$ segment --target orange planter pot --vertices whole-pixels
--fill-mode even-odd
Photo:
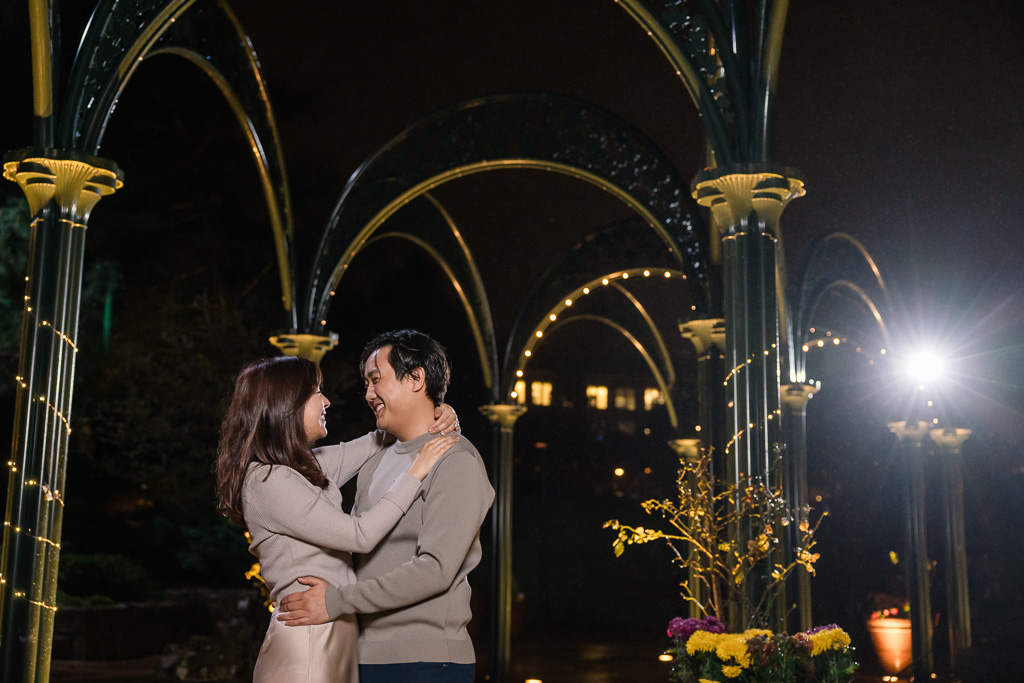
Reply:
[[[911,664],[912,656],[911,621],[907,619],[891,618],[868,620],[866,626],[872,638],[874,647],[885,671],[889,674],[897,674]]]

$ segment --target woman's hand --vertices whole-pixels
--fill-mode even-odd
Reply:
[[[447,404],[443,403],[440,406],[436,407],[434,412],[435,422],[428,430],[430,434],[445,434],[451,432],[458,434],[461,433],[460,425],[456,414],[453,408]]]
[[[415,460],[407,472],[422,481],[427,475],[435,463],[459,440],[459,436],[455,434],[435,437],[423,445],[419,450]]]

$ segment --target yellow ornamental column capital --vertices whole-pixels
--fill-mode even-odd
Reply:
[[[919,445],[929,433],[929,423],[924,421],[899,421],[893,422],[887,424],[890,431],[895,434],[900,441],[906,440]]]
[[[504,430],[511,430],[518,418],[524,414],[527,410],[526,406],[515,404],[494,404],[479,406],[479,411],[484,415],[492,422],[499,425]]]
[[[28,199],[33,217],[51,200],[55,200],[62,212],[78,223],[85,224],[91,211],[102,197],[111,195],[123,186],[123,174],[114,162],[68,150],[32,148],[9,152],[5,157],[3,175],[20,186]]]
[[[809,401],[820,389],[820,382],[814,383],[794,383],[781,386],[782,392],[781,398],[784,404],[792,410],[799,412],[804,412]]]
[[[930,430],[929,434],[933,442],[945,449],[951,452],[956,452],[963,444],[972,433],[972,430],[963,428],[939,428]]]
[[[297,356],[319,364],[326,353],[334,348],[338,342],[338,333],[331,332],[326,335],[320,335],[305,333],[292,333],[276,335],[269,338],[270,343],[279,349],[285,356]]]
[[[745,224],[752,212],[756,212],[759,220],[772,235],[777,235],[780,216],[786,205],[792,200],[805,194],[804,184],[795,170],[783,167],[769,167],[762,165],[736,165],[706,169],[699,173],[694,180],[692,195],[701,206],[708,207],[723,236],[745,231],[740,227]]]
[[[692,343],[698,354],[704,354],[713,344],[721,350],[725,347],[725,320],[721,318],[713,319],[691,320],[679,324],[680,335]]]
[[[697,438],[686,438],[684,439],[675,439],[668,441],[668,445],[676,452],[679,457],[684,458],[690,462],[697,460],[701,454],[703,446],[702,440]]]

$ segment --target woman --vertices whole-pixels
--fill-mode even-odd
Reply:
[[[379,503],[356,518],[342,512],[339,486],[346,482],[372,454],[385,445],[385,432],[374,432],[353,441],[313,452],[312,443],[326,436],[325,413],[330,403],[320,390],[322,378],[318,365],[298,357],[279,357],[255,361],[241,370],[221,430],[216,467],[221,510],[233,521],[247,525],[251,538],[250,551],[260,559],[262,573],[275,603],[287,594],[306,589],[295,580],[304,575],[318,575],[339,586],[355,581],[350,552],[368,552],[385,536],[408,509],[434,462],[458,440],[457,433],[437,437],[423,446],[407,472],[399,476]],[[358,676],[356,646],[359,629],[354,616],[322,625],[290,628],[272,619],[254,671],[254,682],[300,681],[312,683],[355,682]],[[431,432],[449,431],[457,422],[451,407],[442,406]]]

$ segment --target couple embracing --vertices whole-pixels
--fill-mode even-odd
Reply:
[[[457,417],[443,401],[450,375],[445,349],[424,333],[407,330],[379,335],[364,348],[360,364],[367,403],[375,415],[377,430],[353,441],[314,449],[312,444],[326,435],[325,414],[330,402],[321,392],[321,374],[316,364],[294,357],[263,359],[247,366],[241,371],[221,431],[216,468],[221,508],[229,518],[246,525],[252,538],[250,551],[260,559],[262,571],[278,610],[268,629],[254,672],[254,682],[363,683],[418,683],[430,681],[473,683],[475,657],[467,629],[471,591],[466,576],[482,558],[478,531],[494,496],[479,452],[459,433]],[[339,487],[358,472],[357,491],[351,517],[342,511]]]

